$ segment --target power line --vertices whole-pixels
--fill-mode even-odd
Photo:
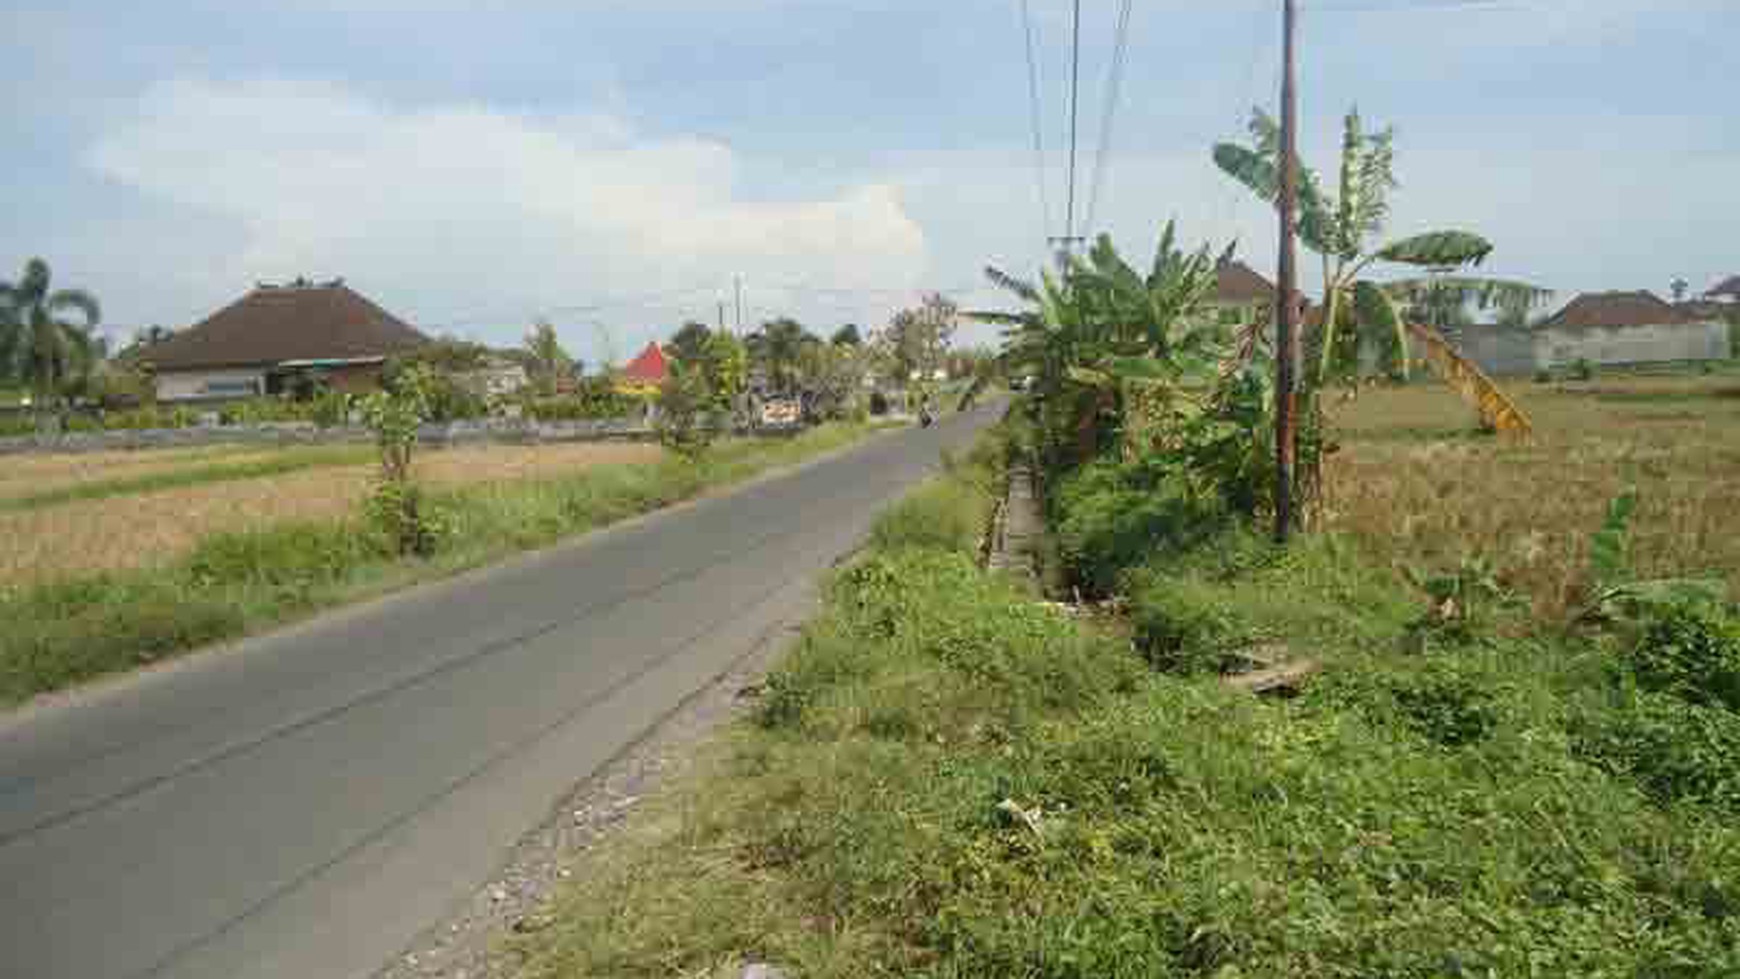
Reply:
[[[1071,76],[1069,96],[1069,148],[1067,185],[1068,191],[1065,230],[1065,248],[1069,246],[1075,235],[1074,212],[1076,181],[1077,138],[1080,50],[1080,20],[1081,0],[1074,0],[1073,7],[1071,53]]]
[[[1093,234],[1098,203],[1107,166],[1116,112],[1119,103],[1129,25],[1133,0],[1123,0],[1120,7],[1115,34],[1114,48],[1108,80],[1106,98],[1100,128],[1084,232],[1089,235]]]
[[[1042,236],[1050,233],[1050,216],[1047,189],[1042,119],[1043,114],[1038,63],[1035,53],[1036,41],[1029,0],[1019,0],[1024,31],[1030,100],[1030,117],[1035,158],[1035,173],[1042,218]]]

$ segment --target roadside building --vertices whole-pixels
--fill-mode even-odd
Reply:
[[[165,402],[224,401],[285,392],[299,376],[313,376],[336,390],[356,393],[377,389],[386,358],[418,348],[429,340],[421,333],[345,285],[342,278],[319,284],[300,279],[286,285],[260,284],[248,294],[199,323],[139,352],[138,360],[154,374],[157,398]]]
[[[1714,286],[1704,294],[1704,300],[1731,305],[1740,303],[1740,274],[1728,278]]]
[[[615,382],[618,391],[626,394],[645,395],[655,394],[669,374],[669,363],[658,342],[649,342],[646,347],[617,374]]]
[[[1277,290],[1273,283],[1241,261],[1228,260],[1218,263],[1216,290],[1209,305],[1217,311],[1219,320],[1227,326],[1244,325],[1258,319],[1269,318],[1276,303]]]
[[[1534,362],[1538,368],[1560,369],[1584,360],[1593,365],[1617,366],[1726,359],[1730,354],[1730,324],[1717,318],[1702,318],[1669,303],[1647,291],[1585,293],[1533,330]]]

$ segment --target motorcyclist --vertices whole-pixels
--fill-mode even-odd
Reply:
[[[927,428],[933,424],[935,419],[931,399],[928,393],[922,399],[919,410],[919,418],[921,426]]]

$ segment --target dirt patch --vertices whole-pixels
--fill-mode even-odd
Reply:
[[[0,555],[0,584],[18,584],[98,571],[109,571],[161,565],[183,555],[207,534],[261,527],[292,520],[337,518],[353,512],[370,485],[374,470],[370,464],[311,469],[277,476],[206,484],[104,499],[79,501],[17,513],[0,513],[0,537],[10,544]],[[426,452],[417,461],[418,476],[434,486],[456,486],[553,476],[594,465],[647,463],[659,460],[662,450],[649,444],[589,443],[527,447],[505,446],[472,447]]]

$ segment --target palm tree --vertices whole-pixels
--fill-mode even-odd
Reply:
[[[1550,292],[1525,283],[1453,274],[1482,265],[1494,246],[1479,234],[1460,230],[1432,231],[1388,242],[1378,240],[1390,214],[1389,193],[1395,189],[1393,129],[1366,133],[1357,109],[1346,115],[1336,195],[1326,193],[1315,171],[1300,167],[1300,241],[1322,257],[1324,312],[1311,340],[1315,355],[1307,362],[1306,387],[1315,387],[1337,374],[1357,376],[1361,347],[1376,347],[1384,369],[1406,377],[1410,341],[1420,343],[1448,382],[1476,403],[1488,422],[1503,430],[1527,432],[1529,423],[1488,377],[1412,314],[1434,305],[1440,312],[1473,303],[1486,307],[1525,309],[1550,297]],[[1220,168],[1269,203],[1278,200],[1280,168],[1279,128],[1271,117],[1258,108],[1250,125],[1252,145],[1217,144],[1213,157]],[[1403,265],[1426,271],[1425,275],[1379,285],[1362,277],[1373,265]]]
[[[785,317],[766,322],[759,334],[759,341],[751,342],[751,353],[760,359],[775,390],[784,394],[791,394],[797,386],[798,371],[804,345],[815,340],[796,320]]]
[[[0,362],[31,388],[40,414],[56,407],[70,380],[89,372],[99,359],[99,349],[90,334],[101,318],[99,302],[89,293],[79,289],[51,290],[51,270],[44,260],[35,257],[27,263],[23,277],[16,283],[0,282]],[[78,314],[80,322],[74,322],[64,317],[69,312]]]

